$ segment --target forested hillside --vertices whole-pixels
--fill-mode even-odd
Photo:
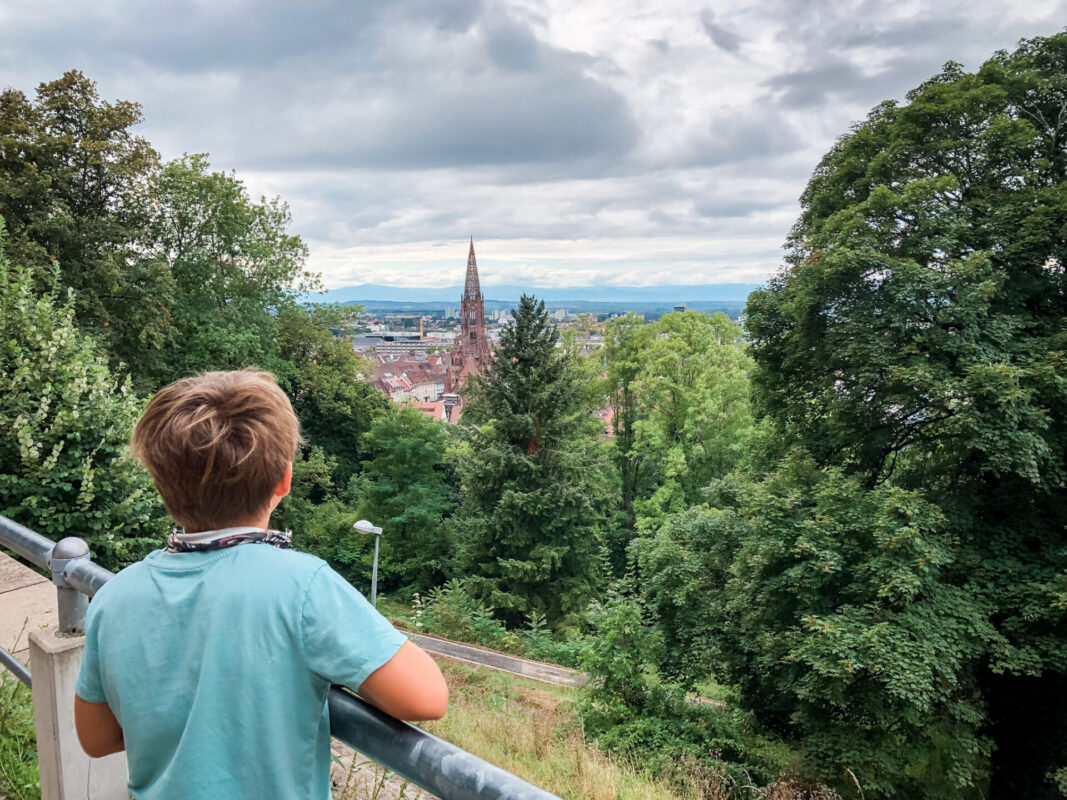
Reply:
[[[357,377],[363,364],[347,342],[332,335],[356,309],[299,303],[293,298],[318,286],[283,199],[251,198],[237,175],[213,170],[206,154],[166,162],[135,132],[141,111],[134,102],[101,100],[91,79],[72,71],[28,97],[12,89],[0,94],[0,212],[5,230],[0,261],[0,513],[53,537],[83,535],[102,564],[117,569],[161,544],[169,523],[147,477],[123,454],[132,423],[150,394],[173,379],[202,370],[254,367],[271,370],[294,402],[305,436],[289,497],[272,520],[366,591],[373,543],[351,529],[361,517],[383,527],[379,588],[424,629],[586,669],[592,677],[578,705],[585,735],[657,779],[708,796],[953,800],[1067,797],[1067,33],[999,52],[972,74],[952,62],[897,102],[883,102],[845,133],[815,167],[779,273],[748,300],[744,330],[721,313],[675,312],[649,323],[632,314],[603,325],[604,347],[584,356],[534,297],[524,296],[485,374],[470,381],[461,424],[451,427],[389,403]]]

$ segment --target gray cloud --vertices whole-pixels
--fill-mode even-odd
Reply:
[[[24,30],[2,42],[19,55],[18,64],[48,59],[32,55],[63,51],[69,61],[104,66],[104,73],[144,72],[150,96],[142,98],[153,125],[212,145],[180,149],[210,149],[217,157],[257,169],[441,167],[460,164],[561,161],[623,155],[636,142],[637,130],[624,97],[584,72],[590,59],[540,42],[527,24],[475,2],[378,4],[340,3],[273,4],[192,4],[133,6],[127,14],[103,14],[85,5],[66,17],[50,2],[24,20]]]
[[[484,267],[492,273],[494,252],[516,275],[566,283],[569,268],[589,281],[712,279],[758,280],[774,268],[805,182],[818,158],[849,125],[882,99],[901,96],[952,58],[972,69],[998,48],[1009,48],[1021,37],[1057,31],[1067,16],[1067,0],[919,0],[905,9],[872,0],[819,4],[782,0],[716,0],[715,4],[664,4],[652,15],[640,0],[496,0],[355,0],[260,0],[70,3],[60,0],[0,0],[0,83],[28,91],[74,67],[98,81],[102,97],[140,100],[146,115],[141,132],[167,157],[208,151],[218,169],[236,169],[254,194],[279,194],[292,205],[295,230],[311,242],[312,266],[326,270],[327,281],[433,281],[437,264],[451,263],[453,244],[472,232],[487,244]]]
[[[705,31],[714,44],[727,52],[736,53],[740,48],[743,41],[740,36],[715,22],[715,13],[710,9],[705,8],[700,13],[700,20]]]
[[[800,69],[776,75],[764,84],[773,91],[775,102],[784,108],[805,109],[821,106],[837,99],[860,104],[869,98],[880,98],[896,96],[928,75],[929,71],[907,59],[895,59],[886,66],[870,73],[865,72],[861,66],[845,59],[831,57],[823,59],[816,59]]]

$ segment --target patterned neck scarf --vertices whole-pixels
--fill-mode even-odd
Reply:
[[[232,527],[224,529],[187,533],[183,530],[173,529],[168,538],[165,552],[170,553],[216,550],[243,544],[262,542],[283,549],[291,548],[292,532],[250,527]]]

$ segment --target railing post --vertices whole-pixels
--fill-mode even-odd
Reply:
[[[29,633],[29,646],[33,689],[32,696],[42,800],[125,800],[129,798],[125,753],[120,753],[100,759],[91,759],[82,750],[74,728],[74,710],[75,682],[82,658],[84,637],[45,629]]]
[[[31,631],[29,644],[33,690],[32,694],[42,800],[125,800],[129,797],[125,753],[120,753],[101,759],[92,759],[84,753],[78,741],[74,725],[75,683],[82,657],[88,598],[67,581],[67,570],[78,562],[89,562],[89,548],[81,538],[67,537],[55,544],[47,560],[58,595],[58,630]]]
[[[71,562],[89,559],[89,548],[85,541],[76,537],[67,537],[56,543],[49,557],[49,567],[52,573],[52,582],[57,586],[59,631],[61,635],[80,635],[84,633],[84,624],[88,603],[88,598],[68,583],[65,573]]]

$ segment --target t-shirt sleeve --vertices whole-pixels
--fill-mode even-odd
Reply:
[[[106,702],[100,668],[98,643],[99,637],[98,616],[91,603],[86,618],[86,629],[81,663],[75,684],[75,694],[87,702],[96,703]]]
[[[393,627],[358,591],[328,566],[322,566],[315,574],[310,582],[304,602],[302,618],[304,649],[311,671],[330,682],[344,685],[357,690],[366,678],[392,658],[407,638]]]

